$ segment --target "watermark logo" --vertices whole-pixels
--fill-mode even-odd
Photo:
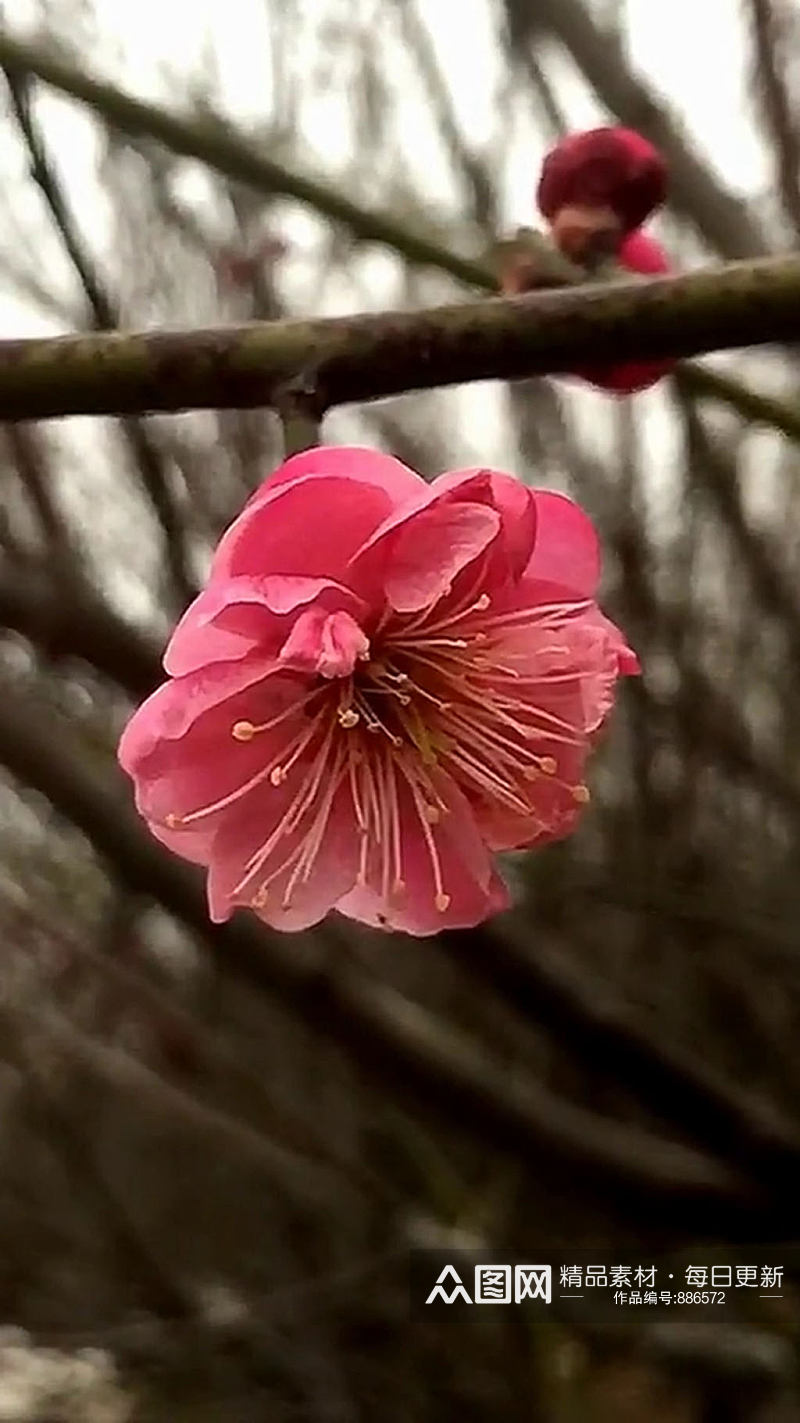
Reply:
[[[426,1300],[426,1304],[430,1304],[439,1299],[446,1304],[452,1304],[456,1299],[460,1299],[469,1304],[473,1302],[466,1290],[458,1273],[452,1265],[447,1265],[441,1272],[432,1291]],[[444,1283],[448,1278],[453,1282],[453,1288],[449,1295],[445,1292]]]
[[[587,1248],[564,1259],[545,1246],[535,1253],[542,1263],[524,1264],[483,1249],[454,1247],[412,1251],[409,1258],[409,1302],[413,1317],[457,1323],[523,1311],[533,1320],[545,1322],[563,1319],[578,1323],[605,1324],[619,1318],[704,1320],[758,1323],[773,1307],[784,1311],[800,1299],[800,1245],[784,1246],[745,1246],[696,1249],[625,1265],[615,1264],[612,1256],[600,1248]]]
[[[549,1304],[552,1297],[552,1268],[548,1265],[479,1264],[474,1267],[474,1296],[470,1296],[459,1273],[451,1263],[441,1270],[425,1303],[430,1304],[438,1301],[449,1305],[458,1300],[468,1304],[508,1304],[537,1299]]]

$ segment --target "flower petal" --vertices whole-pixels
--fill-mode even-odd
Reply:
[[[426,484],[421,476],[394,457],[368,447],[352,446],[319,446],[290,457],[273,473],[268,476],[251,498],[247,507],[264,502],[278,487],[298,479],[339,477],[376,486],[384,491],[397,506],[415,497]]]
[[[286,635],[286,629],[280,620],[299,608],[316,602],[330,611],[345,607],[355,612],[362,607],[359,599],[343,585],[331,579],[294,575],[257,577],[244,575],[230,578],[216,577],[186,611],[177,626],[164,654],[163,665],[170,676],[184,676],[214,662],[236,660],[257,647],[275,654]]]
[[[215,831],[224,816],[240,814],[246,801],[239,795],[228,808],[209,809],[243,791],[254,778],[261,777],[269,792],[273,791],[265,775],[279,754],[310,727],[301,706],[303,684],[297,677],[282,673],[257,686],[243,688],[221,703],[209,705],[188,724],[180,738],[160,734],[161,727],[170,725],[170,703],[181,705],[180,683],[167,683],[161,690],[159,700],[167,704],[164,714],[145,705],[133,718],[120,749],[120,761],[135,781],[137,807],[157,837],[181,854],[203,860],[202,849],[211,843],[202,837],[207,830]],[[280,717],[279,724],[248,739],[236,739],[231,733],[236,721],[265,722]],[[202,809],[203,816],[181,824],[185,816],[193,817]]]
[[[202,668],[188,676],[172,680],[158,687],[133,714],[122,733],[117,752],[119,763],[129,774],[136,775],[142,760],[164,740],[180,740],[198,718],[249,688],[271,676],[276,671],[274,661],[257,652],[234,663],[216,663]]]
[[[212,576],[264,572],[334,576],[346,566],[348,559],[395,507],[414,500],[426,487],[422,478],[393,458],[371,450],[349,447],[320,447],[291,458],[261,486],[220,541],[212,567]]]
[[[246,813],[224,824],[215,839],[208,879],[208,895],[211,918],[216,923],[228,919],[238,905],[250,905],[263,921],[282,931],[297,931],[318,923],[353,886],[358,872],[360,845],[349,791],[342,786],[333,794],[324,829],[307,877],[295,873],[298,853],[314,819],[313,808],[298,828],[277,838],[274,849],[257,871],[247,877],[247,864],[267,842],[290,801],[283,786],[280,808],[270,819]],[[259,896],[259,886],[268,880],[266,894]],[[283,901],[291,885],[289,904]]]
[[[357,661],[366,659],[369,654],[369,642],[360,626],[348,612],[341,610],[330,613],[316,606],[307,609],[295,620],[290,633],[279,653],[279,659],[283,666],[313,675],[318,674],[327,679],[347,677],[353,674]]]
[[[525,572],[526,577],[557,585],[580,597],[594,597],[599,581],[601,566],[599,542],[592,523],[582,509],[566,496],[554,491],[535,490],[537,524],[534,548]]]
[[[436,501],[410,518],[398,532],[390,547],[385,577],[385,593],[392,607],[399,612],[415,612],[437,601],[463,569],[483,552],[496,536],[500,527],[500,517],[495,511],[480,504]]]
[[[448,473],[439,477],[434,483],[435,492],[456,492],[474,502],[483,494],[482,502],[489,502],[501,517],[501,539],[512,576],[516,579],[522,575],[530,560],[536,535],[537,515],[534,491],[513,476],[487,468],[477,467]]]
[[[428,826],[440,868],[443,887],[449,901],[445,909],[437,907],[437,888],[429,844],[409,785],[398,776],[398,805],[401,830],[404,889],[387,900],[382,898],[376,858],[369,862],[368,882],[364,887],[358,885],[336,903],[337,912],[380,928],[401,930],[419,936],[429,936],[448,928],[470,927],[509,907],[507,888],[496,874],[466,799],[449,776],[435,775],[435,789],[448,809],[437,824]]]

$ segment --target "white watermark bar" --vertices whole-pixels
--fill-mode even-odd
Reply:
[[[475,1250],[430,1249],[414,1251],[410,1257],[409,1284],[411,1316],[456,1322],[524,1311],[536,1321],[605,1324],[613,1322],[686,1320],[773,1325],[794,1315],[800,1300],[800,1243],[785,1246],[699,1247],[666,1257],[627,1250],[624,1264],[618,1250],[542,1250],[520,1257]]]

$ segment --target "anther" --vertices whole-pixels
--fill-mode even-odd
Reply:
[[[246,720],[236,721],[231,730],[231,736],[238,741],[246,742],[252,739],[256,732],[255,726],[249,721]]]
[[[338,720],[340,725],[345,729],[352,729],[359,723],[360,719],[359,713],[351,707],[340,709],[338,713]]]
[[[443,913],[447,910],[451,902],[451,897],[447,893],[441,892],[435,896],[435,906],[438,912]]]
[[[574,800],[580,804],[589,804],[591,797],[589,788],[584,784],[579,784],[571,788],[571,792]]]

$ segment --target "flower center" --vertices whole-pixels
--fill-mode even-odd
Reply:
[[[583,746],[585,731],[551,708],[562,701],[554,692],[576,690],[580,675],[567,647],[558,643],[559,631],[588,604],[551,605],[512,611],[495,610],[488,595],[473,590],[444,610],[438,605],[413,615],[386,614],[373,635],[369,649],[347,675],[332,680],[320,675],[300,702],[262,725],[239,719],[231,728],[232,740],[244,743],[289,721],[294,733],[273,759],[228,797],[172,822],[183,826],[222,809],[266,782],[278,789],[294,771],[299,778],[295,792],[269,836],[250,859],[232,896],[245,895],[254,907],[264,908],[274,882],[284,880],[282,904],[289,908],[297,886],[311,877],[337,796],[348,796],[360,839],[358,885],[371,885],[385,902],[404,894],[407,835],[421,834],[429,862],[435,908],[443,914],[452,902],[435,829],[448,814],[447,787],[453,781],[472,804],[482,803],[524,821],[528,837],[555,829],[534,786],[544,778],[574,802],[585,803],[590,796],[584,784],[570,785],[558,776],[564,749]],[[298,709],[306,713],[298,729]]]

